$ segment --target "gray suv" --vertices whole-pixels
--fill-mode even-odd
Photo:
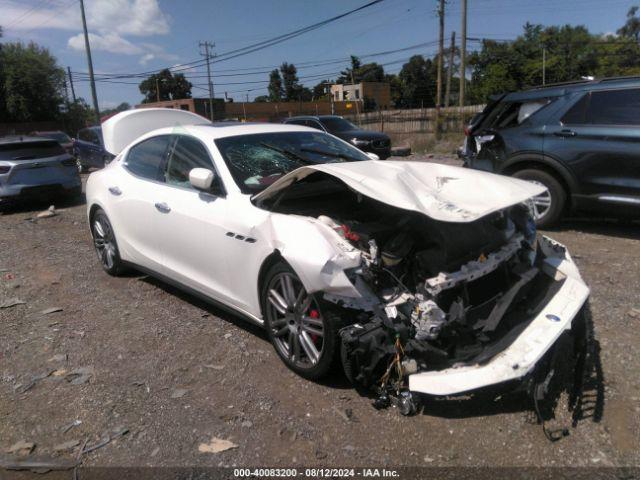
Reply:
[[[17,136],[10,137],[0,137],[0,204],[5,203],[9,200],[28,197],[49,197],[53,195],[79,196],[81,192],[81,182],[74,158],[66,152],[56,140],[37,137]]]
[[[544,227],[552,225],[568,210],[578,210],[610,216],[640,217],[640,77],[628,77],[584,81],[553,85],[494,97],[481,114],[475,116],[465,130],[466,140],[461,152],[467,167],[508,175],[543,184],[549,192],[535,199],[534,206],[538,225]]]

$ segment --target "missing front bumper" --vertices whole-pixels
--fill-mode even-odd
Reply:
[[[485,364],[469,365],[447,368],[442,370],[418,372],[409,376],[409,391],[438,396],[455,395],[506,382],[522,379],[531,373],[545,354],[555,343],[564,331],[571,329],[573,321],[581,310],[589,295],[589,289],[580,276],[578,270],[564,246],[547,237],[541,237],[539,244],[545,257],[543,269],[547,275],[564,281],[560,289],[537,314],[520,334],[508,347]]]

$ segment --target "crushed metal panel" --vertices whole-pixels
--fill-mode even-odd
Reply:
[[[366,161],[322,164],[302,167],[284,176],[261,192],[253,197],[258,204],[293,184],[316,172],[323,172],[340,180],[348,186],[361,194],[397,208],[422,213],[435,220],[462,223],[471,222],[492,213],[525,201],[544,192],[545,188],[539,185],[509,177],[457,167],[433,163],[406,161],[372,161]],[[482,196],[477,195],[478,190],[483,192]]]

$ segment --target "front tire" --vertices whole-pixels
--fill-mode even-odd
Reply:
[[[513,177],[528,181],[546,187],[548,191],[540,195],[533,198],[533,214],[538,228],[547,228],[552,226],[558,222],[564,211],[567,198],[567,193],[558,179],[551,174],[543,170],[533,169],[524,169],[514,173]]]
[[[110,222],[106,214],[102,209],[98,209],[93,216],[91,224],[91,232],[93,237],[94,245],[99,260],[104,270],[109,274],[113,276],[118,276],[126,269],[121,259],[114,232]]]
[[[338,350],[338,335],[339,317],[313,294],[308,294],[295,272],[285,262],[278,262],[268,270],[261,292],[261,301],[265,324],[271,342],[279,356],[290,369],[306,379],[317,380],[328,373]]]

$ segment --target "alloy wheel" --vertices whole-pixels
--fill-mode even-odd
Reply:
[[[298,278],[293,273],[281,272],[272,278],[267,289],[267,307],[268,323],[273,333],[273,341],[281,356],[297,367],[305,369],[314,367],[321,359],[324,348],[324,322],[321,312],[313,295],[308,294]]]
[[[98,216],[94,222],[93,226],[94,244],[99,259],[105,268],[109,270],[113,268],[115,264],[116,254],[116,247],[114,234],[110,224],[103,216]]]
[[[543,193],[532,198],[532,211],[534,219],[537,221],[545,216],[548,212],[551,206],[552,202],[552,197],[548,187],[541,182],[533,180],[527,180],[530,182],[537,185],[547,188],[547,190]]]

